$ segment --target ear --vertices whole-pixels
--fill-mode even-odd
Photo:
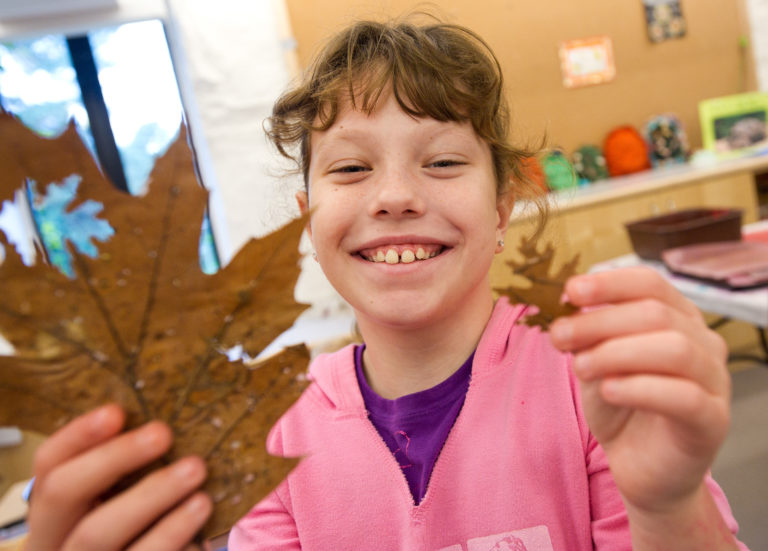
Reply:
[[[309,204],[308,195],[306,191],[299,191],[295,193],[295,198],[301,214],[304,215],[309,212]]]
[[[499,232],[499,239],[502,239],[506,232],[514,205],[514,194],[511,190],[505,192],[497,197],[497,206],[496,208],[498,217],[497,224],[497,232]]]
[[[308,195],[306,191],[298,191],[295,196],[301,215],[305,215],[309,214],[309,202]],[[307,221],[306,230],[311,241],[312,238],[311,221]]]

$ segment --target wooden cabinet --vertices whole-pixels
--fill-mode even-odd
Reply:
[[[549,198],[550,218],[540,241],[540,246],[550,242],[556,249],[554,264],[555,268],[579,253],[578,271],[584,272],[594,263],[632,252],[632,246],[624,223],[642,218],[692,207],[720,207],[739,208],[743,210],[743,224],[757,220],[758,206],[754,170],[768,168],[768,157],[756,163],[733,165],[732,169],[684,169],[655,175],[655,171],[592,185],[597,189],[578,190],[570,195],[562,193]],[[518,247],[521,237],[531,235],[536,225],[530,214],[518,212],[512,218],[505,237],[506,247],[504,252],[496,257],[491,269],[491,281],[494,286],[508,286],[511,277],[505,261],[519,257]]]

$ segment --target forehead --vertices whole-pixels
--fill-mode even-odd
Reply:
[[[408,140],[419,145],[428,145],[432,143],[452,143],[457,146],[466,147],[482,147],[486,144],[475,132],[470,122],[440,121],[427,116],[418,117],[404,111],[391,92],[380,97],[374,109],[369,112],[360,109],[359,101],[354,106],[349,99],[339,101],[337,114],[331,126],[325,131],[313,131],[310,136],[313,156],[329,148],[345,143],[364,145],[378,142],[387,138],[395,138],[404,141]]]

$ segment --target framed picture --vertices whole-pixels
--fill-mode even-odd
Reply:
[[[563,82],[566,87],[571,88],[608,82],[615,77],[615,68],[611,38],[604,36],[591,38],[566,41],[560,44],[559,52],[563,77]]]
[[[699,111],[702,130],[702,141],[704,148],[721,153],[736,151],[740,152],[764,148],[768,148],[768,92],[753,92],[721,97],[702,101],[699,105]]]
[[[648,36],[652,42],[660,42],[671,39],[680,38],[686,35],[686,22],[680,4],[680,0],[643,0]]]

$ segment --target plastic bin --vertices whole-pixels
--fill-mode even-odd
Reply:
[[[741,226],[742,210],[722,208],[697,208],[682,210],[669,214],[647,218],[625,224],[635,253],[643,259],[661,260],[661,253],[666,249],[693,244],[723,241],[736,241],[741,239]]]

